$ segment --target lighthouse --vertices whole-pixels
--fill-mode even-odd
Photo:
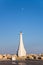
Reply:
[[[26,51],[24,47],[22,35],[22,32],[20,32],[20,37],[18,49],[17,54],[19,57],[26,56]]]

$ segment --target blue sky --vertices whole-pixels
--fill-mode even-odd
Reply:
[[[19,43],[19,34],[21,30],[23,33],[23,39],[24,45],[26,49],[27,53],[43,53],[43,0],[0,0],[0,53],[12,53],[10,54],[16,53]]]

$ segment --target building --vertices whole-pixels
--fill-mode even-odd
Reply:
[[[24,47],[22,36],[22,32],[20,32],[20,37],[19,46],[17,52],[17,54],[19,57],[26,56],[26,51]]]

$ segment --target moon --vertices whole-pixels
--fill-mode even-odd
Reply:
[[[24,8],[21,8],[21,11],[24,11]]]

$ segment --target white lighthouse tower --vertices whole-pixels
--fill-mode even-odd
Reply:
[[[26,56],[26,51],[23,44],[22,33],[21,31],[20,34],[20,40],[19,44],[18,51],[17,53],[19,57]]]

